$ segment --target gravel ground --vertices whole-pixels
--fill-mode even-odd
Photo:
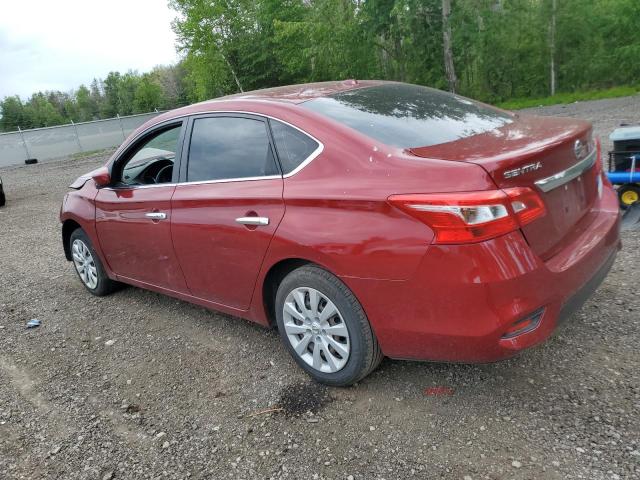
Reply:
[[[592,121],[596,135],[600,136],[604,153],[612,149],[612,144],[609,140],[609,134],[622,123],[635,124],[640,124],[640,95],[635,96],[575,103],[566,105],[558,105],[547,107],[531,108],[522,110],[522,112],[532,114],[570,117]]]
[[[62,194],[73,179],[103,162],[105,156],[0,169],[10,203],[0,213],[0,478],[78,478],[97,479],[148,478],[437,479],[640,479],[640,396],[638,298],[640,233],[624,231],[624,247],[609,277],[589,302],[550,341],[511,360],[491,365],[474,366],[394,361],[386,360],[374,374],[350,389],[328,389],[309,382],[282,348],[276,332],[140,289],[128,288],[102,299],[93,298],[83,288],[63,256],[57,215]],[[622,121],[640,121],[640,96],[539,109],[539,113],[575,116],[592,120],[602,135]],[[453,389],[453,395],[425,396],[424,389],[441,386]],[[42,320],[42,327],[26,331],[25,323],[33,317]],[[263,413],[277,406],[283,410]]]

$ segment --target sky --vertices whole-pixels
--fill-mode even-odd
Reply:
[[[0,0],[0,99],[10,95],[18,95],[25,99],[35,92],[41,90],[60,90],[66,92],[76,88],[81,84],[89,85],[94,77],[103,78],[111,71],[125,72],[129,70],[148,71],[155,66],[175,63],[178,58],[175,47],[175,35],[171,29],[171,22],[177,14],[167,6],[166,0]]]

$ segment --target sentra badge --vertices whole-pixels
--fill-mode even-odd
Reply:
[[[513,178],[539,169],[543,166],[541,162],[537,162],[529,164],[513,169],[503,172],[504,178]]]

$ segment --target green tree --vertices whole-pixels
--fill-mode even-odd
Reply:
[[[144,74],[137,84],[134,97],[134,108],[136,113],[140,113],[152,111],[162,106],[163,100],[163,92],[162,88],[152,76],[151,74]]]
[[[0,103],[0,130],[7,132],[17,130],[19,126],[24,129],[31,126],[26,119],[25,108],[22,102],[18,96],[11,96],[3,99]]]
[[[105,118],[158,109],[169,109],[189,103],[232,93],[280,85],[351,78],[375,78],[403,81],[446,89],[454,85],[461,94],[491,102],[547,95],[550,91],[567,92],[624,85],[637,85],[640,74],[640,28],[640,2],[634,0],[419,0],[169,0],[179,15],[174,25],[183,59],[176,65],[157,67],[147,74],[110,72],[105,79],[94,79],[89,88],[81,85],[75,92],[37,92],[26,101],[10,96],[0,102],[2,130]]]
[[[130,71],[120,77],[117,85],[118,105],[118,113],[121,115],[129,115],[136,113],[135,106],[135,99],[136,91],[140,82],[140,76],[135,72]]]
[[[104,100],[101,105],[101,109],[100,113],[103,118],[108,118],[115,117],[119,112],[119,108],[120,104],[119,99],[119,87],[121,80],[121,76],[119,72],[109,72],[109,73],[103,82]]]
[[[170,109],[188,104],[188,88],[186,78],[187,74],[187,70],[183,62],[179,62],[178,64],[170,66],[157,66],[151,71],[151,76],[154,80],[161,88],[161,103],[157,108]]]
[[[38,92],[29,99],[25,106],[25,117],[31,128],[35,128],[53,126],[63,124],[65,123],[65,119],[52,103],[45,93]]]
[[[96,119],[98,114],[98,104],[91,92],[85,85],[81,85],[75,93],[75,99],[77,110],[77,120],[83,122]]]

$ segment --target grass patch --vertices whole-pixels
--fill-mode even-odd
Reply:
[[[560,93],[552,96],[534,99],[514,99],[497,104],[499,107],[510,110],[516,110],[526,108],[555,105],[560,104],[567,104],[582,101],[621,97],[634,95],[640,92],[640,85],[628,86],[614,87],[609,89],[567,93]]]

